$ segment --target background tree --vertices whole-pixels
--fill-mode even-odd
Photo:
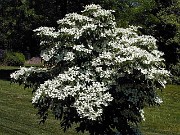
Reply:
[[[10,50],[23,52],[28,50],[30,49],[34,54],[39,52],[37,48],[38,47],[36,41],[33,37],[32,35],[33,35],[32,29],[33,29],[41,25],[42,17],[42,16],[36,14],[34,10],[35,9],[30,8],[29,3],[28,1],[23,1],[19,0],[13,1],[15,0],[11,0],[7,1],[1,1],[1,10],[2,10],[0,18],[1,21],[0,32],[1,39],[0,40],[2,49],[6,49]]]
[[[164,56],[167,62],[166,65],[168,66],[171,64],[176,64],[179,60],[179,50],[180,44],[179,40],[180,34],[180,15],[179,17],[180,11],[180,5],[179,1],[175,0],[165,1],[158,0],[154,1],[155,5],[152,7],[151,11],[149,11],[148,15],[155,19],[152,19],[148,17],[147,18],[143,25],[144,29],[144,33],[154,35],[152,36],[156,37],[158,46],[159,46],[159,50],[163,51],[165,54],[165,56]]]
[[[120,0],[122,1],[116,0],[98,0],[100,1],[95,1],[96,4],[100,4],[103,8],[108,9],[112,9],[116,11],[115,14],[114,14],[117,20],[116,20],[118,25],[122,27],[128,27],[130,25],[142,25],[143,22],[144,21],[145,21],[144,19],[146,19],[148,15],[147,13],[152,9],[154,5],[154,1],[152,0]],[[143,21],[141,19],[142,15],[143,17]]]
[[[147,13],[146,11],[146,16],[144,19],[143,13],[140,18],[145,21],[141,24],[143,28],[143,33],[150,35],[153,35],[157,40],[157,42],[159,49],[165,53],[164,57],[166,60],[166,65],[169,70],[171,70],[172,76],[172,83],[180,84],[180,73],[179,69],[180,69],[179,63],[180,59],[180,2],[177,0],[167,0],[169,1],[163,0],[156,0],[154,1],[154,5]]]
[[[6,1],[1,0],[0,3],[0,8],[1,12],[0,17],[0,47],[1,49],[5,49],[22,52],[29,51],[33,57],[39,55],[39,45],[38,47],[39,42],[38,39],[33,36],[34,33],[31,31],[34,29],[41,26],[56,26],[56,20],[57,20],[64,17],[66,13],[72,12],[76,12],[80,11],[83,7],[85,5],[89,3],[90,3],[90,1],[76,0],[54,0],[50,1],[42,0],[31,0],[33,1],[25,0],[4,0]]]

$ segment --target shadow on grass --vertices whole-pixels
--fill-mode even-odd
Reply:
[[[6,80],[10,81],[10,74],[16,71],[17,70],[19,69],[10,69],[8,70],[4,69],[0,69],[0,79],[2,80]]]

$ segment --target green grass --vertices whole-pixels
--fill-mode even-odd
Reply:
[[[146,108],[145,111],[145,115],[146,119],[145,122],[142,122],[141,127],[145,135],[180,135],[180,85],[168,85],[160,94],[163,100],[163,102],[160,107],[156,107]]]
[[[59,121],[55,120],[52,116],[47,120],[45,124],[40,125],[38,124],[39,120],[36,114],[37,110],[32,107],[31,103],[31,99],[32,95],[30,89],[24,89],[20,86],[16,84],[9,85],[11,84],[7,81],[4,81],[0,80],[0,135],[57,135],[83,135],[79,134],[73,129],[68,130],[65,134],[60,128]],[[158,107],[146,108],[145,113],[146,121],[140,124],[140,126],[144,135],[179,135],[180,133],[180,101],[179,103],[180,96],[179,92],[180,86],[170,85],[161,93],[164,102],[163,102],[162,106]]]
[[[13,66],[1,66],[0,64],[0,70],[10,70],[19,69],[21,67]]]
[[[37,115],[36,114],[37,110],[32,107],[31,103],[31,99],[32,95],[30,89],[25,89],[24,91],[24,88],[16,84],[9,85],[11,84],[7,81],[4,81],[0,80],[0,131],[0,135],[51,135],[72,135],[76,134],[79,135],[83,135],[81,134],[77,134],[75,130],[74,129],[70,129],[67,133],[65,133],[61,130],[59,125],[59,121],[55,120],[52,116],[47,120],[45,124],[43,124],[39,125],[39,120]]]

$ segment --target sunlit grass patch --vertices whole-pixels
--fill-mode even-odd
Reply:
[[[4,81],[0,80],[0,131],[0,135],[41,135],[39,134],[48,135],[72,135],[76,134],[78,135],[82,135],[82,134],[75,133],[77,132],[73,129],[69,129],[67,133],[64,133],[61,129],[59,124],[60,122],[54,119],[54,118],[51,114],[45,124],[43,124],[39,125],[39,120],[37,115],[36,114],[37,110],[32,107],[31,100],[32,95],[30,89],[26,89],[24,90],[23,86],[20,86],[16,84],[11,84],[11,86],[9,81]]]
[[[145,108],[145,113],[146,121],[141,124],[144,134],[151,135],[179,135],[180,133],[180,93],[180,86],[176,85],[168,85],[160,94],[163,100],[163,103],[158,107]]]

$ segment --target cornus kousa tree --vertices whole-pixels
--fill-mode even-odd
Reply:
[[[33,88],[34,94],[32,100],[33,105],[38,109],[38,113],[41,117],[43,122],[46,120],[48,111],[50,108],[57,119],[61,120],[61,125],[65,130],[75,123],[77,131],[87,131],[92,135],[110,135],[118,133],[124,135],[140,134],[136,128],[138,123],[145,119],[143,109],[147,105],[159,105],[162,101],[155,92],[159,89],[165,87],[166,79],[170,74],[164,67],[163,53],[157,50],[156,40],[153,36],[142,35],[137,31],[138,27],[131,26],[128,28],[118,28],[111,10],[102,9],[101,6],[92,4],[85,7],[81,14],[73,13],[68,14],[62,19],[57,21],[59,28],[49,27],[41,27],[34,30],[41,39],[40,45],[42,49],[41,56],[45,62],[45,68],[32,67],[28,68],[23,67],[11,75],[12,80]]]

